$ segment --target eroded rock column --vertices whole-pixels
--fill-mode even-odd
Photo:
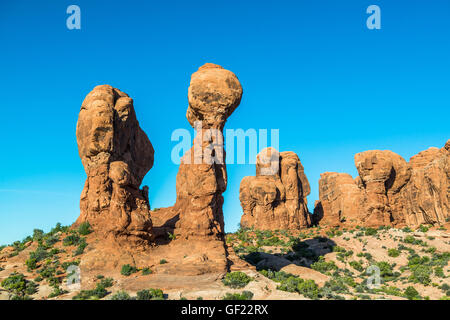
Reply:
[[[197,134],[193,143],[193,147],[182,157],[176,183],[177,199],[173,210],[179,214],[179,219],[176,225],[176,235],[184,238],[199,239],[206,237],[223,238],[224,232],[224,224],[222,207],[223,203],[222,193],[226,190],[227,184],[223,133],[223,129],[227,119],[239,105],[243,91],[238,79],[233,73],[217,65],[208,63],[199,68],[199,70],[192,75],[188,95],[189,105],[186,116],[191,126],[197,129]]]
[[[152,239],[152,223],[149,212],[150,208],[148,201],[148,188],[139,189],[144,177],[153,165],[154,157],[154,150],[147,136],[140,127],[136,117],[132,99],[126,94],[108,85],[102,85],[94,88],[86,97],[82,104],[78,120],[76,134],[79,154],[86,172],[87,177],[80,201],[80,216],[76,222],[78,224],[87,221],[100,236],[126,240],[131,243],[146,243]]]

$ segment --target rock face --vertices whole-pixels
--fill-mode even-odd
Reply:
[[[307,201],[306,197],[310,192],[310,188],[309,183],[304,173],[304,169],[297,155],[293,152],[279,152],[273,148],[267,148],[258,153],[256,164],[256,177],[250,176],[244,177],[240,185],[240,201],[244,213],[241,219],[241,227],[253,227],[260,230],[295,229],[307,227],[311,225],[310,215],[307,208]]]
[[[442,224],[450,216],[449,209],[449,141],[443,149],[431,148],[411,158],[409,164],[400,156],[390,151],[366,151],[355,155],[355,162],[359,175],[354,181],[348,174],[332,173],[323,173],[319,182],[319,200],[316,204],[314,219],[325,225],[333,226],[342,225],[357,225],[373,227],[393,225],[398,226],[406,225],[415,227],[421,224]]]
[[[132,99],[126,94],[108,85],[102,85],[94,88],[86,97],[82,104],[78,120],[76,132],[79,154],[87,175],[87,179],[80,200],[80,216],[75,224],[88,221],[100,235],[117,239],[125,239],[130,243],[145,243],[152,239],[152,222],[150,216],[150,207],[148,201],[148,188],[139,189],[145,174],[152,168],[154,159],[154,150],[151,143],[137,121]]]

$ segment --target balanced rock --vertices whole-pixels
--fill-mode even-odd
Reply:
[[[87,175],[87,179],[80,200],[80,215],[75,225],[85,222],[89,222],[95,231],[102,236],[117,239],[125,239],[129,242],[147,243],[152,237],[152,222],[150,216],[150,206],[148,202],[148,188],[140,189],[142,181],[147,172],[152,168],[154,159],[154,150],[150,141],[139,125],[133,105],[133,100],[126,94],[108,85],[102,85],[94,88],[83,101],[79,115],[76,132],[79,155]]]
[[[178,274],[182,272],[189,275],[223,273],[227,271],[233,262],[229,260],[224,235],[223,198],[222,193],[226,190],[227,184],[223,131],[227,119],[239,105],[243,91],[238,79],[232,72],[214,64],[205,64],[192,75],[188,95],[189,104],[186,116],[190,124],[195,128],[197,133],[194,139],[192,148],[185,153],[181,159],[178,173],[176,179],[176,192],[177,196],[175,205],[152,212],[152,219],[157,243],[168,243],[164,251],[168,258],[177,262],[167,266],[166,272],[172,274]]]
[[[422,224],[443,224],[449,216],[449,151],[448,142],[443,149],[431,148],[411,158],[409,164],[400,156],[390,151],[366,151],[355,155],[355,162],[359,175],[354,181],[349,175],[336,173],[323,173],[319,182],[319,200],[316,204],[314,220],[318,221],[322,224],[331,226],[344,225],[375,227],[392,225],[397,226],[402,226],[406,225],[416,227]]]
[[[310,188],[309,183],[304,173],[304,169],[297,155],[293,152],[279,152],[273,148],[267,148],[258,153],[256,164],[256,176],[252,176],[244,177],[240,185],[240,201],[244,213],[241,219],[241,227],[253,227],[260,230],[295,229],[303,228],[311,225],[311,221],[309,212],[307,208],[307,196],[310,192]]]

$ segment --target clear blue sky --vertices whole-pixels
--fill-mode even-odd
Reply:
[[[356,176],[353,154],[372,149],[390,149],[407,159],[430,146],[442,147],[450,135],[450,28],[449,24],[450,2],[442,0],[350,1],[256,1],[252,0],[178,1],[1,1],[0,3],[0,85],[2,122],[0,128],[0,244],[24,238],[35,228],[48,229],[58,222],[69,225],[79,216],[79,198],[86,176],[77,152],[75,132],[78,113],[83,98],[95,85],[109,84],[129,94],[134,99],[138,120],[155,147],[155,165],[143,181],[150,187],[151,207],[171,206],[175,200],[175,179],[178,168],[170,159],[172,130],[189,127],[185,116],[190,75],[206,62],[217,63],[234,72],[239,78],[244,89],[242,103],[229,119],[225,128],[280,129],[280,150],[295,151],[300,157],[312,187],[309,203],[311,209],[318,196],[318,181],[320,173],[328,171],[346,172]],[[254,165],[229,165],[224,210],[227,231],[235,230],[242,214],[238,198],[240,181],[245,176],[254,174]],[[366,8],[372,4],[380,5],[382,15],[382,30],[366,29]],[[81,30],[67,30],[66,25],[66,7],[75,3],[81,7]]]

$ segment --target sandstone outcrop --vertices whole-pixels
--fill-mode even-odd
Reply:
[[[359,175],[355,180],[350,175],[339,173],[323,173],[319,182],[319,196],[320,200],[316,203],[314,220],[324,225],[335,226],[341,225],[374,227],[391,225],[398,226],[406,225],[415,227],[421,224],[442,224],[450,216],[449,209],[449,141],[443,149],[431,148],[411,158],[409,164],[400,156],[390,151],[366,151],[355,155],[355,162]]]
[[[139,189],[142,181],[147,172],[152,168],[154,159],[154,150],[150,141],[139,125],[133,105],[133,100],[126,94],[108,85],[102,85],[94,88],[83,101],[79,115],[76,132],[79,155],[87,175],[87,179],[80,200],[80,215],[75,225],[88,221],[96,232],[105,238],[126,239],[128,243],[148,243],[152,238],[152,222],[150,216],[150,206],[148,202],[148,188]]]
[[[158,241],[164,241],[168,233],[173,235],[174,240],[170,241],[171,247],[180,252],[190,252],[189,259],[182,259],[183,268],[206,272],[221,271],[226,270],[228,262],[224,238],[223,198],[222,193],[226,190],[227,184],[223,131],[227,119],[239,105],[243,91],[238,78],[231,72],[217,65],[208,63],[199,68],[192,76],[188,93],[189,104],[186,116],[188,121],[196,130],[197,134],[193,142],[193,147],[183,155],[176,180],[176,190],[177,196],[175,206],[167,208],[162,208],[152,214],[154,229]]]
[[[244,213],[241,219],[241,227],[253,227],[260,230],[274,230],[289,229],[293,230],[311,226],[311,221],[309,212],[307,208],[307,196],[310,192],[310,188],[309,183],[304,173],[304,169],[297,155],[293,152],[279,152],[273,148],[266,148],[258,154],[256,162],[256,176],[252,176],[244,177],[240,186],[240,201]]]

